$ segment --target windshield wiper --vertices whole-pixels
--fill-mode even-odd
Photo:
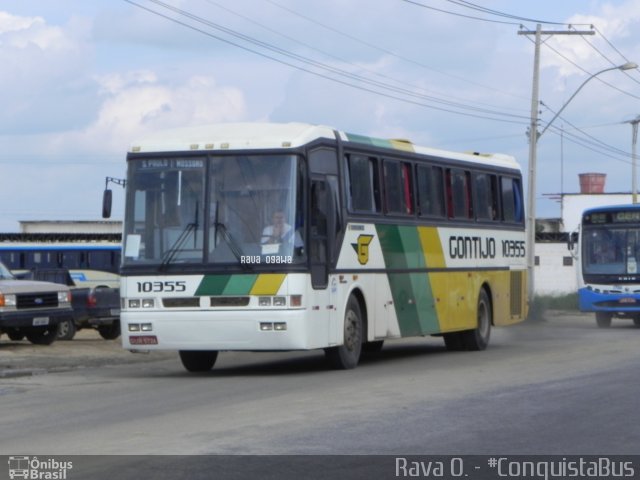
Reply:
[[[241,258],[244,254],[240,246],[235,240],[224,223],[216,221],[214,224],[216,228],[216,232],[219,228],[221,235],[238,261],[240,263]]]
[[[164,254],[159,269],[164,270],[171,263],[193,231],[194,233],[198,228],[198,203],[196,203],[194,222],[187,224],[180,235],[168,250]],[[195,234],[194,236],[194,244],[195,242]]]

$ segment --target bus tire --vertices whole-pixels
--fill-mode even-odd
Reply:
[[[98,331],[101,337],[106,340],[113,340],[119,337],[121,333],[120,326],[120,321],[113,321],[111,324],[98,326]]]
[[[384,344],[384,340],[375,340],[377,341],[366,342],[362,344],[362,352],[365,352],[370,354],[374,354],[380,352],[382,349]]]
[[[465,350],[465,346],[462,337],[461,332],[453,332],[451,333],[446,333],[442,335],[444,340],[445,346],[448,351],[461,351]]]
[[[633,322],[635,326],[640,327],[640,316],[636,315],[633,318]]]
[[[76,331],[76,326],[74,320],[71,318],[64,320],[58,324],[57,337],[58,340],[71,340],[74,338]]]
[[[190,372],[205,372],[212,369],[217,359],[218,351],[199,351],[181,350],[179,353],[181,361],[185,369]]]
[[[325,350],[326,359],[332,368],[342,370],[355,368],[358,365],[362,349],[362,338],[363,326],[361,310],[358,301],[351,295],[347,304],[344,320],[344,338],[343,345],[327,348]]]
[[[49,327],[37,329],[34,329],[25,334],[28,341],[35,345],[50,345],[56,340],[58,332],[57,326],[53,327]]]
[[[488,345],[490,337],[492,320],[492,312],[490,300],[485,290],[481,289],[478,299],[477,310],[477,327],[474,329],[460,332],[462,342],[466,350],[475,351],[485,350]]]
[[[612,318],[612,314],[608,312],[596,312],[596,322],[598,327],[601,328],[607,328],[611,326]]]

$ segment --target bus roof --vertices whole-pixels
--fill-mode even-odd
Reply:
[[[589,209],[584,210],[583,215],[585,215],[597,212],[604,212],[626,210],[624,211],[636,210],[640,210],[640,204],[620,204],[616,205],[606,205],[587,208]]]
[[[336,131],[332,127],[302,123],[224,123],[191,127],[187,127],[156,132],[141,139],[133,144],[130,151],[134,153],[146,152],[213,151],[222,151],[300,147],[322,138],[334,140],[337,133],[343,141],[363,144],[379,148],[384,148],[476,163],[483,163],[510,168],[520,169],[514,157],[503,154],[487,154],[454,152],[418,146],[406,140],[384,139]]]

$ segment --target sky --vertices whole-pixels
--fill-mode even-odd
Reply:
[[[1,0],[0,13],[0,232],[19,231],[19,220],[99,220],[105,177],[124,178],[126,153],[137,138],[151,132],[176,127],[238,121],[301,122],[328,125],[342,131],[380,137],[409,139],[415,144],[449,150],[505,153],[516,157],[527,178],[534,52],[533,36],[517,33],[534,30],[540,21],[544,31],[594,31],[594,35],[544,35],[540,55],[540,132],[564,105],[564,109],[538,141],[536,204],[537,217],[559,217],[560,207],[553,194],[579,192],[578,173],[607,173],[606,192],[631,192],[632,164],[632,128],[629,122],[640,115],[640,70],[604,70],[630,62],[640,63],[640,5],[637,0],[474,0],[322,0],[94,0],[85,3],[74,0]],[[114,187],[113,219],[122,219],[124,192]]]

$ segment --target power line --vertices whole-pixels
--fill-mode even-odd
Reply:
[[[478,5],[468,1],[460,0],[446,0],[447,2],[470,9],[496,16],[513,19],[522,22],[538,23],[550,25],[569,25],[563,22],[549,21],[529,18],[510,14]]]
[[[377,72],[362,65],[355,65],[342,57],[318,48],[306,42],[301,41],[293,37],[259,22],[224,6],[219,3],[212,0],[205,0],[206,2],[242,19],[260,27],[271,33],[303,46],[321,54],[350,66],[366,72],[377,77],[389,80],[405,88],[408,86],[422,92],[427,92],[423,87],[413,84],[407,83],[385,74]],[[460,104],[465,105],[461,102],[470,102],[470,100],[438,92],[439,96],[452,99]],[[473,102],[474,104],[495,109],[505,108],[481,102]],[[520,111],[524,113],[526,110],[511,107],[507,107],[507,110]],[[437,97],[423,93],[427,99],[437,99]]]
[[[404,95],[446,105],[452,108],[440,107],[366,87],[322,73],[243,45],[231,40],[224,38],[185,22],[169,16],[130,0],[123,0],[137,7],[175,23],[226,43],[296,69],[354,88],[411,104],[465,116],[509,123],[524,123],[525,116],[488,110],[417,94],[411,91],[368,79],[346,71],[301,56],[219,25],[189,12],[167,4],[158,0],[148,0],[159,6],[192,20],[228,34],[247,42],[302,63],[334,73],[345,77],[349,80],[353,80],[379,88],[390,90]],[[453,110],[451,108],[467,110],[475,113]],[[511,120],[497,117],[510,117]]]
[[[517,25],[520,23],[515,22],[495,20],[463,14],[422,4],[422,3],[412,0],[401,0],[407,3],[427,9],[459,17],[480,21],[492,23],[511,25]]]
[[[552,51],[557,55],[565,60],[584,73],[588,75],[592,75],[591,73],[569,58],[550,45],[544,42],[544,46]],[[620,88],[598,77],[594,79],[623,94],[631,97],[640,100],[640,96],[635,95]],[[534,41],[528,38],[529,41],[533,42]],[[534,33],[533,31],[529,33]]]
[[[489,86],[473,81],[466,77],[457,76],[415,60],[399,54],[391,50],[374,44],[345,32],[343,32],[327,24],[320,22],[316,19],[303,14],[280,4],[273,0],[264,0],[278,8],[288,12],[311,23],[368,47],[377,51],[427,70],[432,71],[447,77],[497,93],[510,96],[519,99],[526,100],[526,98]]]

